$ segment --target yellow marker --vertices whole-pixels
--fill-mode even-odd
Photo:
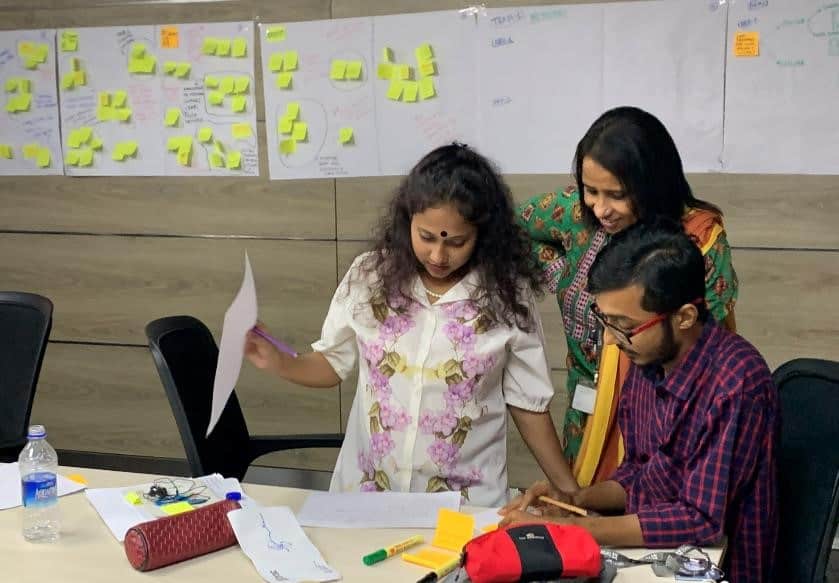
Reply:
[[[243,96],[236,96],[232,98],[231,104],[231,108],[233,112],[238,113],[242,113],[246,111],[247,98]]]
[[[380,63],[377,67],[377,76],[379,79],[388,80],[392,78],[393,74],[393,66],[388,63]]]
[[[215,89],[219,87],[219,80],[216,76],[208,75],[204,79],[204,87],[209,88]]]
[[[231,170],[240,169],[241,167],[241,153],[237,151],[229,153],[227,157],[226,163],[227,169]]]
[[[194,510],[193,506],[189,502],[183,501],[167,504],[160,506],[160,509],[166,514],[171,516]]]
[[[295,121],[298,119],[300,112],[300,104],[297,102],[289,102],[286,107],[286,116],[290,119]]]
[[[416,535],[398,543],[385,547],[367,555],[362,558],[362,562],[367,566],[371,566],[386,559],[404,551],[408,548],[424,542],[424,537],[420,535]]]
[[[289,155],[295,153],[296,149],[296,141],[293,139],[285,139],[280,142],[280,150],[282,154]]]
[[[288,72],[284,72],[278,74],[276,78],[276,86],[280,89],[289,89],[292,87],[293,79],[293,73]]]
[[[191,63],[180,63],[176,65],[175,76],[182,79],[186,78],[190,75],[191,69]]]
[[[248,92],[250,85],[250,78],[246,76],[242,76],[235,79],[234,86],[234,92],[238,94],[244,94]]]
[[[268,27],[266,31],[266,39],[270,42],[278,42],[286,39],[286,31],[284,26],[277,25]]]
[[[136,492],[130,491],[132,492],[128,492],[124,495],[124,499],[130,504],[135,505],[139,505],[143,503],[141,496]]]
[[[343,145],[348,145],[354,142],[353,128],[347,127],[339,129],[339,143]]]
[[[303,122],[295,122],[293,125],[292,134],[292,138],[296,141],[306,141],[308,136],[308,128],[307,123]]]
[[[404,101],[409,102],[416,102],[418,93],[418,83],[415,81],[403,81],[403,97]]]
[[[269,68],[271,72],[279,72],[283,71],[284,59],[284,55],[282,52],[278,52],[272,54],[269,60]]]
[[[213,132],[212,128],[206,127],[202,127],[204,128],[199,129],[198,138],[200,142],[205,143],[212,141],[213,137]]]
[[[298,64],[298,51],[286,51],[284,55],[284,71],[293,71],[297,70]]]
[[[114,92],[113,96],[112,105],[115,107],[124,107],[126,103],[127,97],[127,92],[123,90],[119,90]]]
[[[436,90],[433,79],[429,77],[425,77],[419,81],[419,91],[420,99],[425,100],[430,99],[436,96]]]
[[[245,139],[253,136],[251,126],[247,123],[233,123],[231,130],[232,136],[236,139]]]
[[[210,105],[219,106],[223,104],[224,98],[224,94],[219,91],[211,91],[208,95],[208,100]]]
[[[403,89],[403,85],[402,81],[396,80],[391,80],[387,94],[388,99],[399,101],[402,94]]]
[[[232,43],[231,53],[234,58],[242,58],[246,57],[247,53],[247,43],[246,39],[242,38],[235,38]]]
[[[734,45],[734,55],[737,57],[755,57],[759,56],[759,32],[755,31],[753,32],[738,32],[735,34]]]
[[[165,119],[165,125],[169,127],[173,127],[177,126],[181,116],[181,111],[177,108],[170,108],[166,110]]]
[[[346,78],[350,80],[360,80],[362,73],[362,61],[348,61],[346,69]]]
[[[203,39],[202,48],[202,54],[210,56],[215,54],[218,43],[217,39],[208,37]]]
[[[347,62],[343,60],[333,60],[331,64],[330,75],[330,79],[335,80],[344,80],[346,75]]]
[[[434,54],[431,45],[426,42],[415,49],[415,56],[418,63],[427,62],[434,58]]]
[[[231,43],[230,39],[217,39],[216,51],[215,52],[216,56],[225,57],[230,56],[231,47]]]

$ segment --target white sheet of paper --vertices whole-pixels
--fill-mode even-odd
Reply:
[[[244,349],[247,333],[257,323],[257,300],[253,276],[249,259],[246,252],[244,277],[239,291],[225,314],[213,389],[212,409],[206,435],[209,436],[219,419],[238,380],[244,355]]]
[[[312,492],[307,498],[297,517],[301,524],[308,527],[351,528],[434,528],[439,509],[444,508],[459,511],[461,497],[459,492],[451,492],[428,494],[424,493],[370,492],[338,493]]]
[[[12,508],[22,505],[21,490],[21,483],[19,470],[17,462],[0,464],[0,510]],[[83,490],[86,486],[68,479],[60,475],[57,476],[58,495],[62,496]]]
[[[125,499],[125,494],[132,491],[139,492],[148,491],[150,484],[112,488],[88,488],[85,493],[89,501],[118,541],[122,542],[127,531],[132,527],[138,524],[165,516],[162,510],[152,502],[144,502],[139,505],[133,505]],[[205,485],[211,491],[204,494],[211,498],[205,505],[224,499],[225,493],[233,491],[242,492],[239,482],[234,478],[223,478],[219,473],[193,479],[199,483]]]
[[[303,581],[317,581],[321,582],[340,580],[340,574],[330,567],[303,531],[291,510],[287,507],[271,507],[269,508],[245,508],[228,512],[228,518],[241,548],[250,559],[265,581],[274,582]]]
[[[477,513],[473,515],[475,520],[475,534],[478,535],[483,534],[483,529],[489,526],[496,525],[504,518],[498,514],[499,508],[492,508]]]

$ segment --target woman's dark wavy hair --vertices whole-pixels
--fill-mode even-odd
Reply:
[[[413,280],[423,268],[414,254],[411,239],[411,222],[413,215],[446,204],[452,204],[466,221],[477,228],[476,245],[463,273],[477,266],[480,280],[479,290],[473,299],[479,303],[493,321],[529,330],[533,320],[525,295],[528,287],[536,295],[540,294],[541,278],[538,266],[530,251],[530,239],[514,219],[514,207],[509,188],[489,161],[472,149],[462,144],[456,143],[436,148],[418,162],[397,189],[385,213],[376,227],[372,251],[360,267],[369,273],[376,272],[381,288],[373,291],[374,295],[383,295],[391,308],[396,310],[408,293]]]
[[[650,221],[657,217],[663,217],[680,223],[686,207],[709,210],[722,215],[722,211],[715,205],[695,198],[684,174],[682,161],[672,138],[663,124],[654,115],[635,107],[624,106],[608,110],[596,120],[577,145],[573,165],[584,220],[592,229],[600,225],[591,208],[583,204],[584,187],[582,179],[582,166],[584,158],[590,157],[616,177],[623,187],[640,222]]]

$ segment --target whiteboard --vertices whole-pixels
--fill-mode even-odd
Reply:
[[[673,137],[687,172],[720,171],[723,145],[723,127],[726,9],[716,0],[661,0],[652,2],[624,2],[604,5],[604,80],[602,105],[604,110],[623,105],[633,105],[649,111],[659,118]]]
[[[0,146],[4,146],[10,150],[6,155],[0,152],[0,175],[46,175],[63,174],[59,124],[59,112],[55,65],[55,30],[20,30],[16,31],[0,31],[0,89],[3,93],[3,106],[0,110]],[[19,50],[22,43],[36,44],[47,48],[45,58],[36,58],[31,68],[27,68],[26,59]],[[40,167],[36,157],[25,156],[24,145],[49,152],[49,165]],[[16,106],[14,113],[6,110],[11,99],[20,98],[25,92],[29,95],[26,111]],[[27,80],[23,87],[17,88],[17,79]]]
[[[272,179],[282,179],[377,175],[379,171],[378,156],[378,140],[374,107],[374,88],[375,68],[372,53],[372,18],[353,18],[348,19],[266,24],[260,24],[261,54],[270,175]],[[298,122],[307,124],[308,134],[304,140],[296,140],[294,152],[284,153],[280,151],[281,141],[293,139],[278,127],[290,103],[299,104]],[[288,51],[298,51],[298,65],[294,71],[288,71],[292,78],[291,85],[285,88],[277,86],[278,78],[285,70],[275,63],[272,71],[272,56],[286,55]],[[331,63],[338,61],[361,61],[362,71],[359,79],[331,79]],[[344,143],[339,142],[341,128],[352,129],[352,139]],[[283,38],[272,39],[271,30],[284,30]]]
[[[839,174],[839,21],[839,3],[821,0],[749,0],[732,4],[729,10],[729,43],[726,76],[726,106],[724,168],[726,172]],[[732,55],[732,39],[737,32],[759,32],[759,57],[739,57]]]
[[[61,119],[66,173],[75,176],[99,176],[118,175],[151,176],[258,175],[258,151],[256,127],[253,24],[249,22],[156,25],[63,29],[58,31]],[[211,89],[205,86],[206,77],[247,79],[247,89],[237,96],[244,101],[244,112],[232,111],[232,95],[225,95],[221,106],[210,106],[208,98]],[[208,55],[203,52],[204,40],[209,39],[244,39],[246,48],[244,57]],[[68,156],[71,150],[83,151],[90,149],[90,141],[74,148],[70,141],[73,132],[86,129],[101,146],[93,152],[93,162],[88,165],[70,163]],[[113,100],[120,91],[126,96],[121,109],[129,109],[130,118],[123,120],[101,115],[102,95],[107,94]],[[134,49],[142,45],[146,56],[156,63],[151,73],[130,71]],[[171,138],[188,139],[192,152],[185,163],[179,163],[177,152],[168,147]],[[239,158],[238,168],[211,167],[211,155],[218,152],[221,160]],[[118,161],[113,158],[119,144],[136,143],[136,152]],[[250,127],[250,136],[237,139],[231,134],[234,123]],[[77,50],[63,50],[62,42],[66,34],[77,35]],[[66,80],[77,68],[85,73],[83,82],[67,87]],[[167,71],[169,64],[186,65],[189,71],[183,76]],[[173,31],[177,42],[164,46],[163,31]],[[178,110],[177,121],[170,125],[165,121],[170,110]],[[206,127],[213,138],[203,143],[198,136]]]

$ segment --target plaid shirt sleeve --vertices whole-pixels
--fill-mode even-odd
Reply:
[[[686,464],[684,485],[678,499],[671,502],[640,506],[637,512],[645,543],[648,547],[673,547],[692,539],[697,544],[709,544],[720,540],[723,534],[727,501],[742,480],[751,475],[758,462],[762,440],[771,430],[763,403],[755,400],[742,391],[733,391],[715,400],[702,421],[705,426],[702,438],[696,445],[696,455]]]

